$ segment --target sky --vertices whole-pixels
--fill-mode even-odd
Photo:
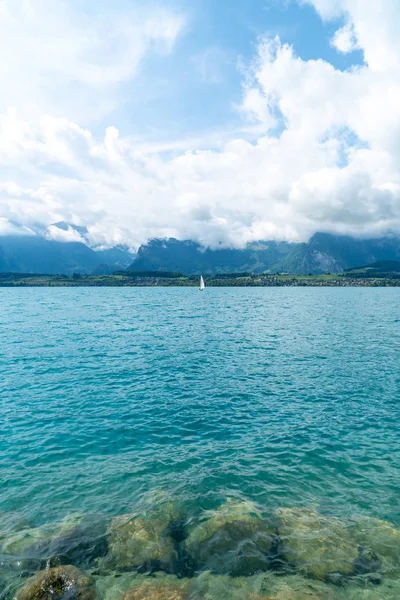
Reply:
[[[400,231],[400,0],[150,0],[0,0],[0,235],[18,234],[41,235],[62,241],[81,241],[80,233],[72,227],[62,230],[52,225],[60,221],[88,228],[88,240],[94,248],[125,244],[133,250],[155,236],[196,240],[209,247],[227,246],[240,247],[257,240],[306,241],[316,230],[372,238]]]

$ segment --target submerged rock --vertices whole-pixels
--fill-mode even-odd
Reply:
[[[1,552],[6,555],[15,558],[15,562],[23,568],[38,569],[43,568],[49,561],[52,566],[58,564],[72,564],[82,567],[89,566],[97,557],[105,555],[107,551],[106,532],[106,527],[104,522],[96,516],[71,515],[59,523],[37,528],[24,529],[4,537],[0,543]]]
[[[190,600],[258,600],[261,584],[259,578],[249,577],[232,577],[228,575],[217,575],[209,571],[205,571],[195,578],[190,581]]]
[[[108,528],[109,553],[101,565],[121,571],[136,570],[140,572],[153,572],[162,570],[168,573],[180,571],[182,576],[186,573],[186,558],[182,552],[182,543],[186,536],[185,527],[185,513],[181,503],[178,498],[162,490],[153,490],[142,499],[135,514],[125,515],[114,518]]]
[[[351,584],[339,591],[337,598],[339,600],[399,600],[400,596],[400,580],[395,580],[385,579],[381,585],[377,586],[369,585],[361,587],[353,584]]]
[[[160,489],[154,489],[143,496],[140,502],[138,509],[142,516],[148,516],[163,518],[170,523],[174,522],[185,517],[185,511],[181,501],[177,496],[167,491]]]
[[[123,600],[123,596],[128,590],[133,589],[148,579],[145,575],[139,575],[134,572],[121,573],[115,571],[108,574],[99,576],[96,571],[96,589],[98,598],[102,600]]]
[[[59,567],[47,569],[36,574],[33,578],[29,579],[21,590],[16,595],[15,600],[60,600],[64,599],[73,600],[95,600],[96,592],[94,580],[73,566],[62,566]]]
[[[297,567],[304,574],[320,580],[335,580],[344,575],[351,575],[355,573],[355,562],[359,555],[359,549],[357,544],[350,534],[345,525],[335,518],[326,518],[311,510],[298,508],[285,508],[277,511],[280,521],[279,531],[281,546],[281,551],[286,560]]]
[[[190,600],[337,600],[334,588],[324,583],[307,579],[298,575],[281,577],[270,572],[250,577],[233,577],[225,575],[216,575],[209,572],[205,572],[190,582]]]
[[[173,581],[152,581],[150,580],[135,588],[126,592],[124,596],[124,600],[185,600],[189,598],[188,591],[188,583],[177,580]]]
[[[49,532],[44,529],[38,528],[30,528],[4,536],[1,542],[1,550],[3,554],[12,555],[17,557],[21,557],[25,554],[28,554],[32,548],[36,547],[36,545],[50,538]]]
[[[108,547],[106,531],[107,529],[105,519],[100,515],[76,515],[71,518],[67,519],[62,522],[62,528],[51,541],[48,552],[50,557],[55,557],[59,562],[72,564],[84,568],[91,566],[95,560],[106,555],[108,551]]]
[[[323,582],[315,581],[296,575],[292,575],[283,577],[277,577],[271,574],[264,577],[259,594],[260,599],[269,600],[336,600],[336,595],[333,589]]]
[[[236,575],[250,575],[268,568],[271,562],[271,553],[274,543],[274,533],[263,520],[261,515],[253,503],[232,501],[228,501],[210,514],[209,518],[193,529],[185,543],[185,548],[187,552],[196,562],[200,566],[216,573]]]
[[[375,554],[372,550],[365,546],[359,546],[359,554],[354,564],[355,572],[360,582],[365,581],[377,584],[380,584],[382,580],[382,575],[381,571],[382,567],[382,562],[376,553]]]
[[[170,571],[176,555],[173,540],[168,532],[168,521],[161,517],[148,519],[134,515],[126,515],[113,519],[108,529],[108,535],[109,553],[104,561],[105,565],[121,571],[138,569],[151,571],[161,569]]]
[[[400,530],[396,528],[389,522],[374,518],[364,517],[352,523],[350,530],[357,544],[361,547],[363,552],[375,558],[379,564],[379,568],[383,573],[389,577],[400,577]]]
[[[126,597],[135,596],[142,597],[152,597],[158,594],[166,594],[172,591],[186,594],[189,589],[190,584],[190,580],[180,580],[176,576],[159,572],[161,573],[150,576],[134,572],[120,573],[115,572],[106,576],[96,577],[96,589],[100,600],[122,600]]]

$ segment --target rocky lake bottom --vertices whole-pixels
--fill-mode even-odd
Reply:
[[[107,519],[100,515],[71,515],[59,523],[35,528],[18,514],[2,513],[0,541],[1,556],[0,581],[2,598],[21,600],[46,600],[50,598],[92,600],[176,600],[194,599],[219,600],[231,598],[254,600],[367,600],[398,599],[400,594],[400,530],[387,521],[365,517],[354,518],[347,521],[325,516],[310,508],[281,508],[271,513],[249,501],[228,499],[215,509],[196,513],[167,493],[160,491],[146,495],[134,512]]]

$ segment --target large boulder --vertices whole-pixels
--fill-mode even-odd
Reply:
[[[108,529],[108,540],[109,552],[103,564],[120,571],[138,570],[147,571],[162,570],[171,571],[175,557],[174,541],[168,530],[169,522],[163,517],[147,518],[135,515],[125,515],[113,519]]]
[[[27,581],[20,591],[16,595],[15,600],[86,600],[95,600],[96,596],[96,590],[94,580],[73,566],[62,566],[43,570]]]
[[[379,567],[383,574],[390,578],[396,578],[400,577],[400,530],[390,523],[376,518],[363,517],[353,521],[350,527],[350,531],[357,544],[359,545],[362,553],[371,555],[379,563]]]
[[[284,508],[278,510],[277,513],[280,519],[279,532],[281,548],[280,550],[285,559],[305,575],[321,580],[335,580],[343,576],[353,575],[356,571],[355,563],[359,555],[358,545],[350,534],[346,526],[339,520],[335,518],[326,518],[311,510],[299,508]]]
[[[162,490],[153,490],[144,496],[138,506],[136,513],[119,516],[112,520],[107,530],[109,549],[109,553],[100,565],[119,571],[132,571],[147,572],[164,571],[168,573],[175,572],[179,567],[183,571],[182,567],[181,544],[185,536],[185,513],[181,503],[178,498]]]
[[[192,557],[199,567],[221,574],[228,574],[236,576],[247,576],[268,568],[271,561],[271,553],[274,543],[274,532],[265,522],[254,503],[229,500],[216,510],[209,513],[207,518],[192,530],[185,543],[186,552]]]
[[[59,564],[73,564],[83,568],[89,566],[97,558],[107,553],[106,526],[103,520],[97,516],[81,515],[74,514],[58,523],[37,528],[23,529],[3,537],[0,541],[0,549],[2,554],[8,556],[23,568],[36,570],[42,568],[50,562],[51,566]]]

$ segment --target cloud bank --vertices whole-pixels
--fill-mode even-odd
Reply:
[[[104,12],[96,21],[90,17],[77,24],[67,2],[52,3],[42,0],[29,2],[2,0],[0,4],[0,52],[3,57],[7,47],[13,48],[11,61],[1,60],[0,73],[4,87],[0,102],[0,235],[18,227],[26,233],[62,220],[87,227],[92,245],[107,246],[123,243],[133,248],[153,237],[173,236],[198,240],[213,247],[220,243],[237,246],[259,239],[303,240],[318,230],[374,237],[400,228],[400,8],[396,0],[365,4],[365,0],[298,0],[303,4],[312,4],[323,20],[340,19],[344,21],[330,42],[339,53],[363,52],[364,64],[342,72],[324,60],[303,60],[277,37],[260,39],[255,59],[243,69],[243,101],[238,110],[246,127],[258,133],[253,140],[237,135],[219,145],[207,145],[207,138],[182,152],[176,142],[171,143],[171,152],[159,152],[155,146],[139,144],[111,125],[100,136],[91,124],[93,118],[109,113],[118,101],[120,85],[133,81],[147,53],[171,53],[185,26],[185,15],[163,9],[144,12],[120,2],[120,10],[108,19]],[[46,235],[62,235],[50,227]],[[77,233],[67,232],[64,237],[76,238]]]

